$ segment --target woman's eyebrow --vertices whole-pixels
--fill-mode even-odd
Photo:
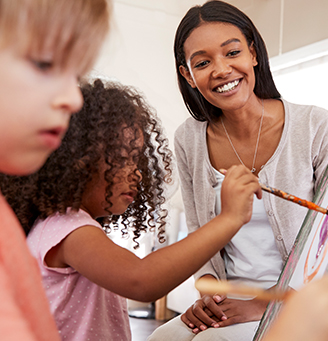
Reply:
[[[207,52],[203,50],[199,50],[201,51],[197,51],[192,54],[189,59],[190,63],[191,62],[193,58],[199,55],[204,54]]]
[[[235,42],[239,42],[241,41],[237,38],[232,38],[230,39],[229,39],[221,44],[220,46],[223,47],[230,44],[231,43]]]

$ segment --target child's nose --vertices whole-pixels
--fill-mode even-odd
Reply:
[[[54,101],[54,106],[70,114],[76,113],[82,108],[83,102],[83,97],[80,89],[78,85],[76,77],[69,77],[72,79],[66,79],[65,85],[61,89],[58,95]]]
[[[140,171],[139,170],[138,168],[135,172],[135,174],[138,178],[138,182],[141,182],[142,178],[142,175]]]

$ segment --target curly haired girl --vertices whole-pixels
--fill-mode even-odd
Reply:
[[[164,201],[164,187],[171,179],[171,153],[168,148],[168,141],[163,136],[155,115],[138,93],[134,89],[97,80],[92,84],[81,85],[84,102],[82,110],[71,118],[70,126],[60,148],[51,155],[41,170],[31,176],[23,177],[2,176],[1,185],[4,194],[16,213],[28,236],[28,243],[39,264],[51,309],[62,337],[68,340],[100,340],[117,339],[130,340],[131,336],[125,300],[121,296],[147,302],[156,300],[185,280],[223,246],[250,217],[254,191],[260,196],[258,181],[245,167],[235,167],[228,171],[222,190],[223,206],[222,213],[196,232],[178,243],[160,249],[141,259],[128,250],[117,245],[108,238],[103,228],[122,221],[124,234],[129,226],[133,229],[135,242],[142,232],[158,226],[160,242],[164,236],[164,220],[168,212],[161,208]],[[104,226],[97,222],[97,218],[103,218]]]

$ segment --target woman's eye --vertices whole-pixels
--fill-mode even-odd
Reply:
[[[239,50],[235,50],[230,52],[229,51],[228,56],[234,56],[238,55],[241,51]]]
[[[201,61],[203,62],[200,62],[194,65],[196,66],[193,67],[197,68],[200,68],[205,66],[210,62],[206,61]]]

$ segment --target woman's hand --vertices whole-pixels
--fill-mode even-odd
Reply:
[[[203,295],[200,299],[195,302],[191,307],[186,310],[186,312],[181,315],[181,320],[190,328],[192,328],[195,335],[201,331],[205,330],[209,327],[213,327],[215,328],[219,327],[218,321],[225,321],[226,317],[222,309],[217,303],[224,301],[226,297],[217,295],[213,296],[207,295]]]
[[[229,299],[224,296],[215,295],[215,296],[204,295],[201,299],[197,300],[185,313],[181,315],[181,320],[197,334],[201,331],[205,330],[209,327],[213,327],[215,328],[229,326],[237,323],[241,323],[260,320],[266,308],[267,303],[256,299],[249,300]]]
[[[262,301],[255,298],[250,300],[231,299],[226,299],[218,304],[219,306],[224,313],[227,318],[223,321],[218,322],[219,327],[223,327],[231,325],[238,323],[241,323],[253,321],[257,321],[261,319],[263,314],[265,311],[267,304],[267,302]]]

